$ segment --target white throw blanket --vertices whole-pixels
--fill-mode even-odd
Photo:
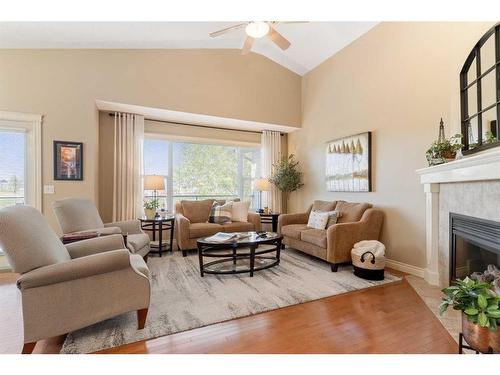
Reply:
[[[362,240],[364,241],[357,242],[354,246],[352,253],[357,255],[360,256],[364,253],[368,251],[372,252],[376,258],[385,256],[385,246],[381,242],[374,240]]]

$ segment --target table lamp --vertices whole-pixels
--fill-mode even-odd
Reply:
[[[144,176],[144,190],[152,190],[153,192],[153,199],[156,200],[157,198],[157,194],[158,190],[165,190],[165,181],[163,176],[155,175],[148,175]],[[159,216],[157,212],[156,213],[155,217]]]
[[[262,192],[265,191],[269,191],[270,187],[268,179],[264,178],[259,178],[255,180],[255,184],[254,186],[256,191],[259,191],[259,212],[261,213],[263,212],[262,203]]]

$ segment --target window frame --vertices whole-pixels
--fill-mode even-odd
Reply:
[[[25,131],[26,135],[25,174],[25,204],[32,206],[43,212],[42,201],[42,169],[41,164],[42,160],[41,145],[41,128],[43,115],[0,111],[0,127],[7,130],[11,129],[14,131]]]
[[[460,95],[461,117],[461,130],[463,147],[462,150],[464,155],[471,154],[495,147],[500,146],[500,44],[500,23],[497,23],[484,34],[471,51],[466,60],[460,73]],[[483,127],[482,114],[496,107],[496,142],[488,143],[483,143]],[[482,108],[482,79],[493,71],[495,71],[495,83],[496,99],[494,103]],[[494,38],[495,56],[495,61],[493,66],[489,67],[483,72],[481,72],[481,49],[490,37]],[[477,118],[477,146],[472,149],[469,148],[469,123],[475,118]],[[477,112],[469,115],[468,108],[468,89],[475,86],[476,84],[476,90]],[[472,81],[468,83],[468,74],[471,68],[475,70],[475,75]]]
[[[167,210],[171,212],[175,212],[173,190],[173,143],[190,143],[208,145],[219,145],[237,148],[238,168],[238,183],[237,194],[242,200],[244,197],[244,183],[245,177],[242,175],[243,171],[243,154],[242,149],[249,148],[255,148],[259,149],[259,157],[260,153],[261,144],[252,142],[243,142],[210,138],[204,138],[152,133],[144,133],[144,140],[162,140],[168,142],[167,157],[168,168],[167,168],[168,176],[163,176],[166,180],[166,196],[158,196],[166,198],[167,206]],[[258,167],[261,168],[260,163],[260,159],[258,162]]]

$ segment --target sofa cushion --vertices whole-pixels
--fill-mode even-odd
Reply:
[[[232,223],[227,223],[222,225],[224,233],[225,232],[229,232],[227,233],[234,232],[242,232],[253,231],[255,230],[254,225],[253,223],[249,222],[230,222]]]
[[[191,223],[189,229],[189,238],[198,238],[208,236],[210,236],[218,232],[224,231],[222,225],[213,223]]]
[[[232,209],[232,220],[238,222],[247,222],[248,220],[248,213],[250,205],[250,201],[247,201],[243,202],[233,202]]]
[[[329,201],[315,200],[313,204],[311,212],[312,211],[332,211],[335,209],[337,201],[333,201],[331,202]]]
[[[189,201],[185,200],[181,201],[182,208],[183,214],[191,223],[205,223],[208,221],[210,213],[214,200],[212,199],[206,199],[208,200],[194,201]]]
[[[310,243],[320,247],[325,248],[327,247],[327,234],[326,230],[322,229],[306,229],[308,230],[303,230],[301,233],[301,238],[300,238],[302,241]]]
[[[337,202],[336,210],[340,212],[340,216],[337,223],[342,223],[355,222],[360,220],[364,212],[368,209],[372,207],[372,205],[368,203],[353,203],[342,201]]]
[[[137,253],[142,249],[149,244],[150,240],[149,236],[148,235],[144,233],[139,233],[141,234],[131,234],[127,236],[127,247],[133,254]]]
[[[308,229],[306,224],[290,224],[282,227],[281,230],[282,235],[285,236],[300,240],[300,237],[301,231]]]
[[[214,200],[210,213],[208,222],[213,223],[221,224],[230,223],[232,219],[232,208],[233,202],[228,202],[224,204],[220,204],[220,203]]]
[[[325,229],[327,224],[329,220],[330,214],[335,211],[331,211],[327,212],[312,210],[309,216],[309,217],[307,225],[308,228],[319,229]]]

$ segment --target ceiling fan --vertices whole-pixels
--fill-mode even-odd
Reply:
[[[235,25],[210,33],[209,36],[214,38],[233,31],[245,28],[246,38],[242,48],[242,54],[244,55],[248,54],[251,50],[254,40],[267,36],[280,48],[284,50],[288,49],[291,43],[276,30],[275,25],[283,23],[303,23],[306,21],[250,21]]]

